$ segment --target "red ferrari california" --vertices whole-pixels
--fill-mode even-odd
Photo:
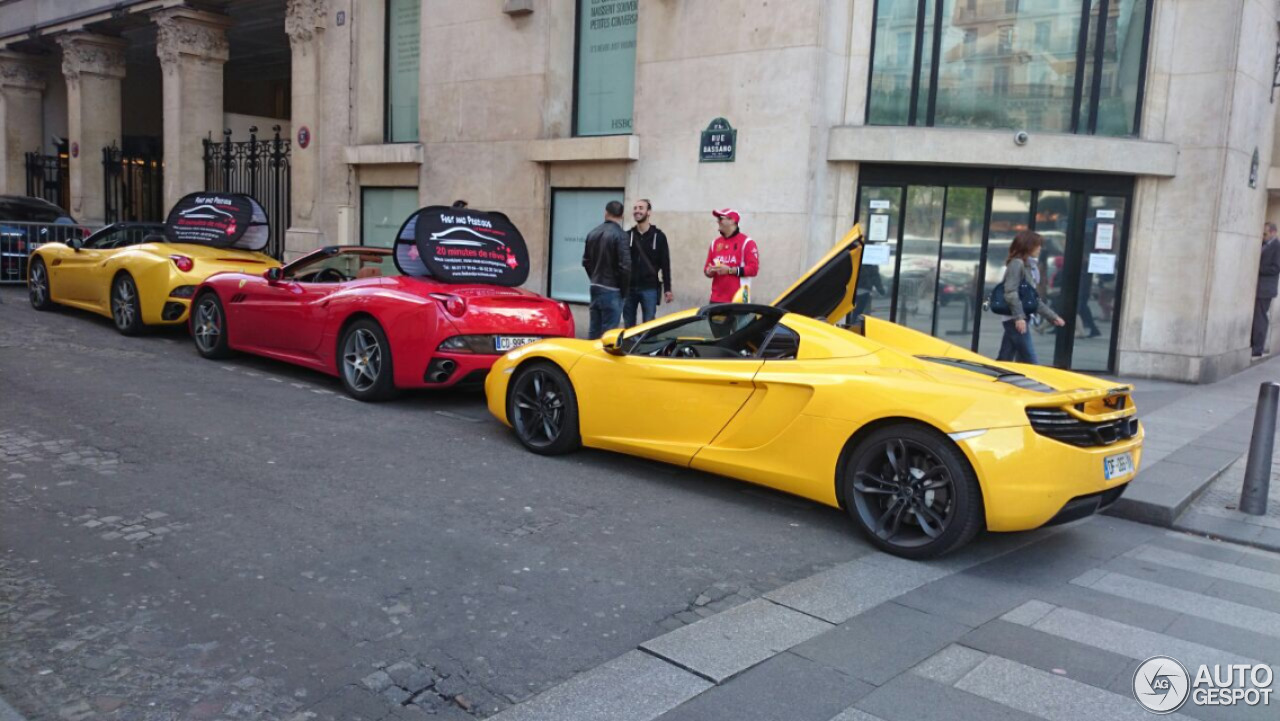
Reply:
[[[328,246],[262,275],[237,272],[215,274],[197,288],[189,325],[198,353],[207,358],[225,358],[237,350],[293,363],[339,377],[346,391],[354,398],[367,401],[388,399],[401,389],[481,383],[494,361],[508,350],[542,338],[575,335],[570,307],[519,287],[528,277],[528,251],[516,227],[501,213],[433,206],[419,210],[402,225],[394,249],[353,246]]]

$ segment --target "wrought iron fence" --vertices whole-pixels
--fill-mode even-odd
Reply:
[[[163,162],[162,157],[142,154],[128,154],[114,144],[103,149],[103,158],[105,219],[107,223],[136,221],[145,222],[162,222],[165,217],[163,175]]]
[[[69,158],[63,154],[47,155],[37,152],[27,152],[25,156],[26,174],[26,195],[42,198],[65,210],[69,209]]]
[[[53,242],[66,242],[72,239],[81,239],[86,237],[94,230],[88,226],[56,223],[35,223],[0,220],[0,284],[12,284],[25,283],[27,278],[28,260],[31,252],[44,243]]]
[[[245,193],[254,197],[267,210],[271,232],[270,242],[265,252],[278,258],[283,257],[284,237],[290,218],[290,193],[291,189],[290,140],[280,136],[281,126],[275,125],[273,139],[258,140],[256,126],[250,126],[250,139],[246,141],[231,141],[231,130],[224,130],[224,139],[220,143],[207,138],[204,142],[205,188],[213,191]]]

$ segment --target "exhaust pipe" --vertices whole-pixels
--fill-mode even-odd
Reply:
[[[456,361],[446,358],[432,361],[426,375],[427,380],[433,383],[443,383],[449,379],[457,368]]]

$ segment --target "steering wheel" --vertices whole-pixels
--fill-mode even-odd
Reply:
[[[313,275],[313,282],[344,282],[348,279],[342,272],[334,268],[324,268]]]
[[[679,343],[677,339],[669,339],[661,346],[644,354],[653,357],[667,357],[671,356],[675,345]]]
[[[700,356],[693,344],[685,343],[676,346],[671,353],[671,357],[696,358],[700,357]]]

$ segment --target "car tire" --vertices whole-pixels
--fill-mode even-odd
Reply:
[[[202,357],[209,359],[224,359],[234,355],[229,344],[225,309],[214,291],[206,290],[196,300],[192,307],[191,316],[191,334],[197,350]]]
[[[881,550],[904,558],[922,559],[940,556],[968,544],[984,526],[984,509],[981,489],[974,471],[963,454],[948,437],[934,429],[914,423],[900,423],[876,429],[848,451],[840,466],[840,487],[845,507],[855,523],[871,543]]]
[[[581,446],[578,406],[572,382],[559,367],[549,362],[537,362],[520,367],[512,379],[507,401],[507,417],[521,443],[530,451],[543,455],[559,455],[575,450]]]
[[[113,322],[120,333],[127,336],[135,336],[141,334],[145,328],[142,318],[140,303],[137,286],[132,276],[127,273],[120,273],[113,279],[110,296],[110,305]]]
[[[348,325],[339,340],[337,364],[339,377],[347,394],[360,401],[373,402],[388,400],[396,396],[398,391],[394,384],[394,370],[391,348],[384,331],[377,322],[369,318],[362,318]]]
[[[41,257],[35,257],[31,262],[28,280],[29,299],[33,308],[38,311],[46,311],[53,308],[54,304],[51,298],[51,286],[47,267]]]

